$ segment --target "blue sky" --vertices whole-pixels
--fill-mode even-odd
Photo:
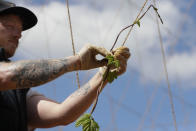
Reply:
[[[169,101],[167,85],[163,67],[162,58],[156,25],[154,12],[150,11],[141,22],[141,28],[135,27],[126,44],[130,49],[132,55],[128,63],[127,72],[121,76],[111,84],[108,84],[100,96],[98,105],[93,115],[95,119],[100,125],[102,131],[133,131],[137,130],[148,131],[161,131],[166,130],[171,131],[175,130],[172,118],[171,110],[171,106]],[[182,0],[160,0],[158,3],[159,12],[163,19],[165,25],[161,25],[161,32],[163,37],[164,47],[166,55],[169,78],[171,86],[177,122],[177,126],[180,131],[186,130],[191,131],[196,130],[195,121],[196,123],[196,115],[195,111],[196,105],[195,101],[196,97],[196,84],[195,80],[196,76],[196,48],[195,39],[196,19],[195,13],[196,2],[189,0],[188,1]],[[144,0],[105,0],[96,0],[92,1],[88,0],[84,1],[70,0],[70,7],[76,50],[77,52],[86,43],[90,43],[110,49],[115,38],[120,29],[125,26],[131,24],[134,20]],[[55,0],[42,1],[34,0],[35,1],[28,0],[24,2],[18,0],[18,4],[27,6],[34,11],[38,17],[39,21],[38,25],[31,30],[24,32],[21,43],[13,60],[30,59],[35,59],[58,58],[72,55],[71,43],[65,1]],[[68,96],[77,89],[75,72],[66,74],[54,81],[42,86],[33,89],[42,93],[46,96],[59,102],[61,102]],[[67,126],[48,129],[37,129],[37,131],[80,131],[82,128],[75,128],[74,123]],[[94,75],[97,70],[79,72],[81,85],[85,83]],[[125,32],[118,42],[117,47],[121,44],[126,34]],[[193,2],[189,9],[187,7],[191,1]]]

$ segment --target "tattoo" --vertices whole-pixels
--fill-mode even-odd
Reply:
[[[87,95],[88,92],[90,88],[91,88],[89,83],[86,84],[79,89],[74,92],[71,97],[78,96]]]
[[[56,78],[64,73],[73,70],[70,68],[76,68],[72,66],[68,66],[70,62],[66,59],[59,59],[57,60],[48,60],[30,61],[25,61],[13,63],[12,67],[13,71],[13,76],[11,80],[15,82],[16,82],[17,89],[18,88],[27,88],[37,86],[43,84],[52,80]]]

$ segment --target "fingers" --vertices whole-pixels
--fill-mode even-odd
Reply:
[[[125,57],[127,60],[130,56],[129,48],[122,46],[112,51],[113,54],[117,57],[121,55]]]
[[[94,46],[91,45],[91,47],[94,51],[95,55],[99,54],[105,57],[106,56],[110,54],[113,54],[107,50],[106,49],[102,47]]]
[[[120,67],[113,70],[111,71],[116,71],[118,75],[119,75],[123,74],[126,70],[127,65],[127,61],[130,56],[130,53],[128,48],[127,47],[123,47],[123,46],[118,48],[114,50],[113,51],[114,56],[118,61],[119,59],[120,65]]]
[[[120,67],[117,69],[120,74],[124,73],[126,69],[127,63],[128,58],[130,57],[130,53],[128,48],[123,46],[120,47],[116,49],[112,52],[112,54],[106,50],[107,49],[101,47],[91,46],[93,49],[94,50],[96,50],[96,52],[102,54],[104,56],[109,54],[107,53],[109,53],[115,57],[115,59],[119,60]],[[94,64],[98,67],[107,65],[107,62],[109,62],[105,59],[101,60],[96,60],[96,64]],[[109,68],[113,69],[117,68],[112,66]]]
[[[118,75],[119,75],[125,72],[126,70],[127,64],[127,60],[124,56],[120,56],[118,57],[119,59],[120,65],[118,69]]]
[[[81,49],[78,55],[80,56],[81,65],[81,69],[83,70],[96,68],[99,67],[106,66],[108,62],[108,60],[104,58],[105,59],[99,60],[96,59],[96,55],[99,54],[105,57],[108,55],[114,56],[115,59],[119,60],[120,63],[119,72],[124,72],[126,69],[127,61],[130,56],[129,48],[122,46],[116,49],[111,52],[107,51],[105,48],[91,45],[92,44],[87,44]],[[115,65],[114,67],[110,67],[111,69],[115,69]]]

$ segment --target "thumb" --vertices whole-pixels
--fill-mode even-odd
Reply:
[[[107,51],[105,48],[101,47],[93,46],[93,48],[96,53],[96,54],[100,54],[105,57],[106,56],[109,54],[111,54],[111,52]]]

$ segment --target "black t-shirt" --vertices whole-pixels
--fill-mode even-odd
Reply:
[[[27,113],[26,100],[26,96],[29,89],[15,89],[17,90],[12,90],[0,91],[0,131],[27,131]],[[5,58],[4,52],[4,48],[0,48],[0,61],[9,61],[9,60]],[[0,88],[4,88],[2,87],[0,87]]]

